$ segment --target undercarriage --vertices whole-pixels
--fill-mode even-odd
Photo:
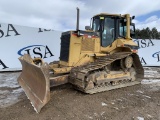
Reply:
[[[98,58],[95,62],[82,66],[76,67],[72,69],[69,75],[69,82],[77,89],[86,93],[92,94],[94,93],[111,90],[111,89],[115,89],[123,87],[131,86],[140,83],[143,77],[144,72],[143,69],[143,68],[139,60],[138,55],[133,53],[133,54],[129,52],[119,52],[111,55],[105,56],[107,57],[102,57]]]

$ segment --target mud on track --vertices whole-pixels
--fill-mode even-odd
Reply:
[[[160,120],[160,68],[154,67],[145,67],[145,79],[143,80],[141,85],[137,85],[130,87],[109,91],[91,95],[85,94],[73,89],[71,85],[68,84],[51,89],[51,99],[49,103],[41,110],[40,114],[37,114],[34,110],[29,101],[25,95],[23,91],[18,85],[16,80],[20,73],[19,72],[11,73],[0,73],[0,120],[10,120],[14,119],[23,120],[51,120],[49,119],[58,120],[144,120],[142,119],[149,120]]]

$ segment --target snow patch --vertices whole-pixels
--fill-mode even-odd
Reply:
[[[103,102],[102,103],[101,102],[102,106],[107,106],[107,104]]]
[[[120,102],[124,101],[121,99],[117,99],[117,101],[122,101]]]
[[[102,116],[106,113],[105,112],[106,111],[101,112],[101,116]]]
[[[141,84],[148,85],[149,85],[150,89],[148,90],[153,91],[159,91],[160,89],[160,79],[148,79],[150,80],[145,79],[141,81]]]
[[[23,91],[18,84],[17,79],[20,73],[1,73],[0,76],[0,108],[8,107],[9,106],[18,102],[19,101],[20,101],[19,97]]]
[[[141,84],[151,84],[160,83],[160,80],[158,79],[154,80],[154,79],[147,80],[145,79],[141,81]]]
[[[110,103],[113,105],[116,103],[112,102]]]
[[[145,95],[141,95],[147,98],[151,98],[152,97]]]
[[[94,118],[88,115],[84,115],[88,118],[91,119],[92,119]]]
[[[117,107],[113,107],[114,109],[119,110],[119,108]]]
[[[0,87],[4,87],[15,88],[19,87],[17,80],[17,79],[20,74],[21,73],[1,73],[0,76]]]
[[[148,114],[147,116],[151,118],[154,117]]]
[[[128,93],[128,95],[133,96],[135,94]]]
[[[144,118],[142,117],[137,117],[138,120],[144,120]]]
[[[138,90],[135,92],[141,93],[141,94],[145,92],[143,91]]]
[[[94,116],[98,116],[98,114],[96,113],[94,113]]]
[[[14,90],[11,92],[7,90],[0,90],[0,108],[8,107],[9,106],[18,102],[19,101],[21,100],[17,98],[21,95],[22,89],[20,88],[15,90]]]
[[[149,70],[145,70],[145,72],[152,73],[159,73],[157,71]]]
[[[157,70],[151,69],[147,70],[149,69],[146,70],[145,68],[144,73],[145,73],[144,76],[146,78],[151,78],[155,79],[156,78],[160,78],[160,75],[158,71],[160,70],[155,69]]]
[[[0,90],[0,95],[4,95],[5,97],[5,94],[11,93],[7,90]]]
[[[19,93],[23,92],[23,89],[21,88],[17,89],[16,89],[11,92],[14,94],[21,94]]]

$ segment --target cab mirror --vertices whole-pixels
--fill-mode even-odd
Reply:
[[[89,26],[85,26],[85,30],[91,30],[91,27]]]
[[[133,23],[131,23],[130,30],[130,36],[133,37],[135,36],[135,24]]]
[[[132,20],[135,19],[135,16],[132,16]]]

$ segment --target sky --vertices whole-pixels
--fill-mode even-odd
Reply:
[[[160,0],[30,0],[0,0],[0,23],[8,23],[25,26],[43,28],[56,30],[61,31],[72,30],[76,29],[76,7],[79,7],[80,11],[80,29],[84,30],[86,26],[90,25],[90,18],[94,15],[100,13],[107,13],[124,14],[128,13],[132,16],[134,15],[136,16],[134,21],[136,25],[136,28],[141,29],[148,27],[152,29],[154,27],[156,27],[160,32]]]

